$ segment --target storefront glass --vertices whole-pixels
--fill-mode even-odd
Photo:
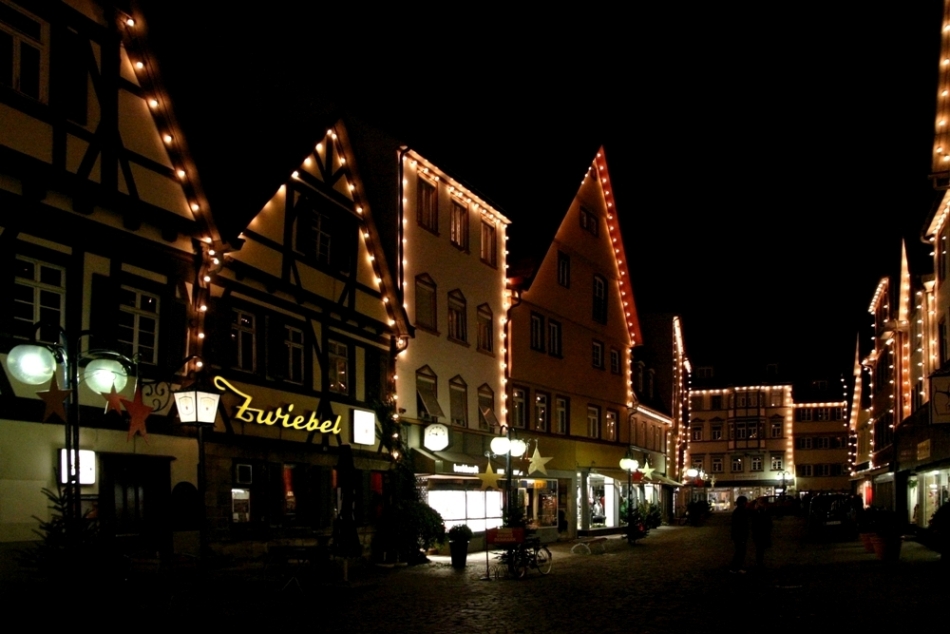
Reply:
[[[430,481],[430,488],[428,492],[428,504],[442,516],[447,529],[455,525],[466,523],[474,532],[482,532],[489,528],[501,527],[502,523],[503,492],[498,490],[485,490],[473,489],[480,483],[476,481],[471,483],[456,481]]]

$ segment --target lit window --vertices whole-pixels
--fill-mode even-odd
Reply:
[[[539,431],[548,431],[549,421],[549,397],[546,393],[535,392],[535,428]]]
[[[453,245],[463,250],[468,250],[468,208],[453,200],[452,205],[450,232],[450,238]]]
[[[763,464],[761,455],[753,455],[750,460],[750,471],[762,471]]]
[[[781,471],[783,468],[783,454],[772,454],[770,460],[770,467],[772,471]]]
[[[350,390],[350,385],[348,369],[349,365],[349,353],[347,344],[331,340],[328,343],[329,387],[330,391],[343,394],[349,394]]]
[[[159,309],[159,298],[155,295],[122,285],[119,291],[120,308],[117,327],[117,341],[121,352],[131,358],[137,353],[141,362],[153,364],[157,363],[157,348]]]
[[[713,425],[711,428],[711,440],[722,440],[722,425],[720,424],[718,425]]]
[[[770,438],[783,438],[783,421],[780,419],[770,421]]]
[[[605,439],[611,441],[615,441],[617,436],[617,428],[618,412],[611,410],[607,410],[605,417]]]
[[[601,420],[600,407],[589,405],[587,410],[588,428],[588,437],[593,438],[600,438],[601,434]]]
[[[38,335],[41,341],[50,342],[58,342],[58,332],[56,327],[64,327],[65,295],[66,276],[64,268],[18,255],[15,261],[15,279],[13,305],[13,316],[16,336],[32,339],[34,335],[34,324],[42,322],[50,327],[40,327]]]
[[[526,390],[519,388],[514,388],[512,392],[513,409],[512,412],[512,426],[523,429],[526,425]]]
[[[743,472],[743,459],[735,455],[732,459],[732,472]]]

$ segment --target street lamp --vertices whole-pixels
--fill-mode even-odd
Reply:
[[[220,396],[219,392],[201,388],[197,382],[191,386],[173,392],[180,421],[184,424],[196,426],[198,431],[199,458],[198,463],[198,489],[200,505],[199,541],[200,547],[200,554],[203,558],[208,552],[208,538],[206,524],[206,480],[204,434],[205,428],[213,428],[216,418]]]
[[[789,475],[784,469],[779,475],[781,479],[781,495],[783,498],[786,494],[786,481]]]
[[[627,521],[628,541],[632,541],[632,533],[633,529],[632,522],[633,513],[632,506],[632,475],[639,468],[639,464],[637,460],[633,458],[631,449],[628,447],[625,457],[620,460],[620,467],[628,473],[627,504]]]
[[[505,504],[507,521],[505,522],[510,526],[511,524],[512,510],[514,507],[512,499],[512,472],[511,457],[517,458],[523,456],[527,450],[527,445],[525,441],[514,437],[514,431],[510,426],[502,425],[501,430],[504,435],[494,437],[490,443],[490,448],[493,454],[498,455],[504,455],[506,458],[506,499]]]
[[[80,487],[80,461],[79,440],[80,418],[79,400],[80,364],[87,361],[82,379],[93,392],[101,394],[109,391],[114,387],[119,392],[126,386],[129,373],[136,366],[136,362],[118,352],[105,349],[91,349],[81,352],[80,344],[83,338],[89,335],[89,331],[81,331],[75,338],[70,338],[62,327],[56,325],[58,343],[35,342],[14,346],[8,355],[7,362],[8,369],[14,378],[27,385],[41,385],[54,378],[58,367],[62,366],[62,391],[66,393],[65,440],[65,474],[61,474],[60,480],[65,482],[65,503],[63,517],[67,533],[71,538],[78,535],[77,526],[82,517]],[[33,333],[48,324],[35,323]]]

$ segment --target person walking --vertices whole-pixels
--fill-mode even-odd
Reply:
[[[731,564],[730,571],[734,573],[744,574],[746,572],[743,567],[746,553],[749,534],[749,511],[747,508],[748,499],[744,496],[739,496],[736,500],[734,509],[731,519],[731,537],[734,544],[734,556]]]
[[[756,499],[755,505],[751,515],[751,530],[752,538],[755,548],[755,562],[757,568],[762,568],[764,564],[765,551],[771,546],[772,520],[764,500],[762,497]]]

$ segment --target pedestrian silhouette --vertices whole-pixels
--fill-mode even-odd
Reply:
[[[757,568],[762,568],[764,564],[765,551],[771,546],[772,520],[764,500],[764,498],[759,497],[756,501],[751,516],[751,529],[752,539],[755,546],[755,560]]]
[[[747,498],[744,496],[739,496],[735,503],[736,507],[731,518],[731,535],[734,545],[734,555],[730,569],[730,571],[735,573],[744,574],[745,571],[743,567],[746,553],[749,534],[749,511],[747,508]]]

